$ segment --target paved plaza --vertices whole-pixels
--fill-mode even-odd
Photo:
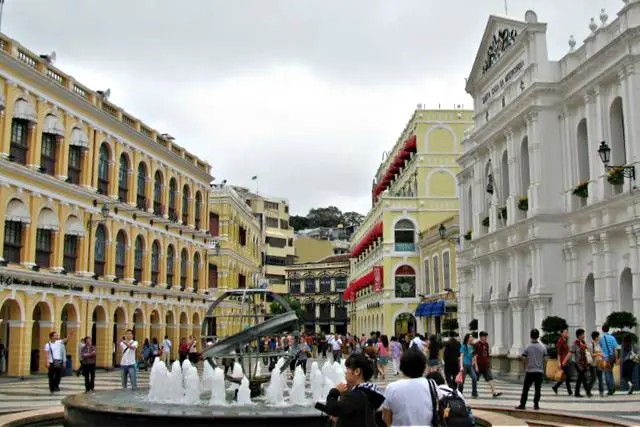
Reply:
[[[84,380],[82,376],[63,377],[61,384],[61,392],[51,395],[48,388],[47,376],[37,375],[24,380],[5,378],[0,378],[0,414],[58,406],[62,398],[67,395],[84,392]],[[550,383],[544,383],[541,407],[545,410],[552,410],[604,417],[612,417],[636,425],[640,425],[640,394],[632,395],[617,393],[612,397],[598,397],[577,399],[560,392],[557,396],[553,394]],[[512,408],[518,404],[521,386],[517,381],[497,380],[498,389],[504,393],[500,398],[493,399],[486,382],[479,381],[479,398],[471,400],[471,405],[490,405],[508,408]],[[96,390],[115,389],[120,388],[120,375],[118,370],[107,372],[101,370],[96,375]],[[138,378],[139,387],[144,388],[148,387],[149,371],[140,371]],[[399,378],[389,372],[385,381],[380,378],[375,382],[382,387]],[[466,392],[470,396],[471,384],[467,379]]]

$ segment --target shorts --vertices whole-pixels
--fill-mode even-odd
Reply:
[[[433,368],[438,367],[442,364],[441,363],[439,359],[432,359],[428,360],[428,366]]]
[[[491,369],[487,368],[486,370],[478,372],[478,377],[482,376],[487,382],[494,380]]]
[[[383,366],[385,366],[387,365],[389,360],[387,356],[379,356],[378,359],[378,363]]]

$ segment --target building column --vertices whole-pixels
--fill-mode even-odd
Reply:
[[[577,255],[574,243],[570,241],[565,243],[564,247],[565,263],[565,286],[567,297],[567,322],[569,326],[569,331],[572,335],[583,323],[581,317],[581,308],[583,302],[580,295],[579,288],[582,279],[579,275],[577,268]]]
[[[551,300],[551,294],[536,294],[530,296],[530,300],[534,303],[534,327],[540,329],[543,320],[547,317],[549,308],[549,304]]]
[[[525,342],[527,336],[524,329],[524,310],[527,304],[526,298],[521,297],[509,298],[509,304],[511,305],[513,318],[506,321],[513,321],[513,343],[509,351],[509,357],[519,357],[522,353]]]
[[[9,363],[7,363],[7,376],[24,377],[30,375],[30,358],[24,355],[30,355],[31,345],[31,334],[33,321],[9,320],[8,322],[11,344],[6,350]]]
[[[57,273],[61,272],[63,269],[64,237],[64,230],[59,230],[55,231],[52,231],[52,245],[51,266],[50,270]]]
[[[508,160],[508,165],[509,193],[505,195],[507,211],[507,218],[506,222],[507,226],[514,224],[520,217],[520,212],[517,208],[517,204],[519,199],[520,175],[516,166],[518,166],[518,160],[517,151],[515,147],[514,134],[512,128],[508,128],[505,132]]]
[[[107,239],[105,242],[105,272],[104,279],[108,281],[115,278],[115,239]],[[108,237],[112,237],[112,233],[110,232]]]
[[[28,167],[34,170],[38,170],[40,167],[42,133],[44,120],[40,119],[43,116],[40,111],[43,107],[43,101],[39,100],[36,114],[39,120],[36,122],[29,122],[28,129],[28,133],[29,147],[26,162]]]
[[[634,313],[640,313],[640,225],[633,225],[633,237],[635,241],[635,245],[632,249],[631,265],[632,273],[632,287],[633,309]],[[636,329],[636,334],[640,333],[640,324]]]
[[[602,258],[603,264],[602,279],[604,283],[604,295],[601,295],[602,299],[601,307],[604,308],[604,312],[597,313],[600,310],[596,310],[596,324],[599,325],[603,324],[606,319],[606,316],[617,309],[616,294],[619,287],[617,272],[614,268],[615,263],[613,259],[613,254],[611,250],[610,239],[607,233],[600,233],[600,239],[602,246]],[[599,321],[598,313],[602,317]]]
[[[35,265],[35,250],[37,227],[36,218],[34,218],[34,223],[22,223],[22,225],[25,241],[21,256],[22,261],[21,264],[29,269]],[[30,208],[30,212],[35,212],[35,203],[32,202]],[[32,199],[36,199],[33,196]]]
[[[134,231],[131,229],[127,230],[128,234],[127,244],[125,248],[125,266],[124,281],[129,284],[132,284],[134,279],[135,252],[135,244]]]
[[[491,350],[492,355],[503,355],[507,353],[507,349],[504,345],[504,313],[507,307],[507,301],[503,300],[495,300],[490,303],[493,310],[494,320],[494,333],[493,340],[494,344]],[[508,318],[507,321],[511,321]]]
[[[487,331],[487,313],[489,306],[489,301],[477,301],[475,306],[475,310],[478,322],[478,329],[479,331],[483,330]]]
[[[527,194],[529,202],[529,211],[528,215],[532,216],[547,208],[546,203],[542,207],[542,196],[541,192],[542,180],[542,157],[540,148],[539,133],[539,128],[538,113],[534,112],[527,115],[526,119],[528,139],[530,168],[530,186]]]

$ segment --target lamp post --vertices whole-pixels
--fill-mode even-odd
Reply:
[[[597,150],[601,160],[604,165],[607,172],[613,170],[617,169],[621,170],[624,177],[635,181],[635,167],[632,165],[609,165],[610,161],[611,149],[605,141],[601,141],[599,148]]]
[[[457,244],[459,244],[459,238],[451,238],[447,237],[447,230],[443,223],[441,224],[438,229],[438,230],[441,240],[448,240],[449,242],[453,242]]]

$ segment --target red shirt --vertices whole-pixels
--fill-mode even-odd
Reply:
[[[556,342],[556,346],[558,357],[559,362],[562,364],[565,358],[569,352],[569,349],[567,339],[560,337],[557,343]]]
[[[479,372],[484,372],[488,370],[490,365],[489,360],[489,347],[488,343],[484,342],[478,340],[474,346],[474,352],[477,357],[477,363]]]

